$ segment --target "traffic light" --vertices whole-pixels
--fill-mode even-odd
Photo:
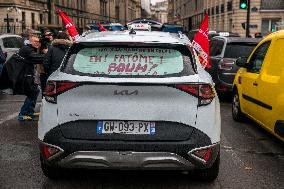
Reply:
[[[248,0],[240,0],[240,9],[247,9],[248,5]]]

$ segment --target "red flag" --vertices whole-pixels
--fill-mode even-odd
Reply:
[[[70,36],[72,37],[73,41],[79,36],[78,32],[77,32],[76,28],[72,22],[72,20],[63,12],[59,9],[57,9],[57,11],[60,16],[62,20],[65,25],[66,28]]]
[[[106,31],[108,30],[99,23],[96,24],[99,26],[99,30],[102,32]]]
[[[198,55],[200,62],[204,68],[209,68],[211,67],[210,62],[209,53],[209,49],[208,30],[208,14],[205,14],[205,17],[201,24],[201,25],[193,40],[193,44],[192,42],[194,48],[198,53]]]

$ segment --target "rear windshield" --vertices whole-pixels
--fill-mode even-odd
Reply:
[[[18,37],[6,37],[2,39],[3,41],[3,46],[6,48],[21,48],[23,44],[22,38]]]
[[[234,58],[245,57],[249,57],[249,56],[257,44],[255,43],[231,43],[227,44],[224,57],[227,58]]]
[[[70,52],[65,61],[65,65],[62,67],[62,71],[67,73],[79,75],[86,75],[96,77],[161,77],[173,77],[177,76],[190,75],[195,73],[193,68],[191,52],[186,48],[172,48],[150,47],[125,47],[121,46],[115,47],[107,47],[74,47],[70,49]]]

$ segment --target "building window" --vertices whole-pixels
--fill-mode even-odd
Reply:
[[[214,9],[214,7],[212,7],[211,10],[211,15],[214,15],[215,14]]]
[[[208,8],[207,13],[210,17],[210,8]]]
[[[26,13],[24,12],[22,12],[22,28],[25,29],[26,29]]]
[[[222,4],[221,7],[221,13],[224,13],[224,4]]]
[[[31,13],[31,17],[32,25],[32,29],[35,29],[35,13]]]
[[[265,10],[283,10],[284,8],[284,1],[282,0],[275,0],[271,1],[265,0],[261,0],[261,4],[260,9]]]
[[[232,1],[228,2],[227,3],[227,9],[228,13],[230,11],[232,11]]]
[[[43,24],[43,14],[40,14],[39,16],[40,20],[40,24]]]
[[[219,6],[217,4],[216,9],[216,14],[219,14]]]
[[[269,34],[267,33],[273,32],[277,30],[277,22],[281,22],[281,19],[279,18],[276,18],[272,19],[262,19],[261,33],[264,35]]]
[[[60,16],[56,15],[56,24],[59,24],[59,17]],[[72,20],[72,19],[71,18],[71,20]]]
[[[100,0],[100,12],[101,16],[103,16],[105,20],[105,16],[107,16],[107,10],[106,12],[107,8],[107,1],[105,0]]]

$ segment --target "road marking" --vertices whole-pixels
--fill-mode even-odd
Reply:
[[[8,116],[2,120],[0,121],[0,125],[7,121],[11,120],[17,117],[19,113],[16,113],[12,114]]]
[[[231,155],[233,163],[238,166],[242,167],[243,168],[248,167],[244,161],[242,161],[242,160],[235,150],[231,147],[230,143],[224,135],[222,132],[221,136],[223,143],[222,141],[223,145],[222,146],[225,151]]]

